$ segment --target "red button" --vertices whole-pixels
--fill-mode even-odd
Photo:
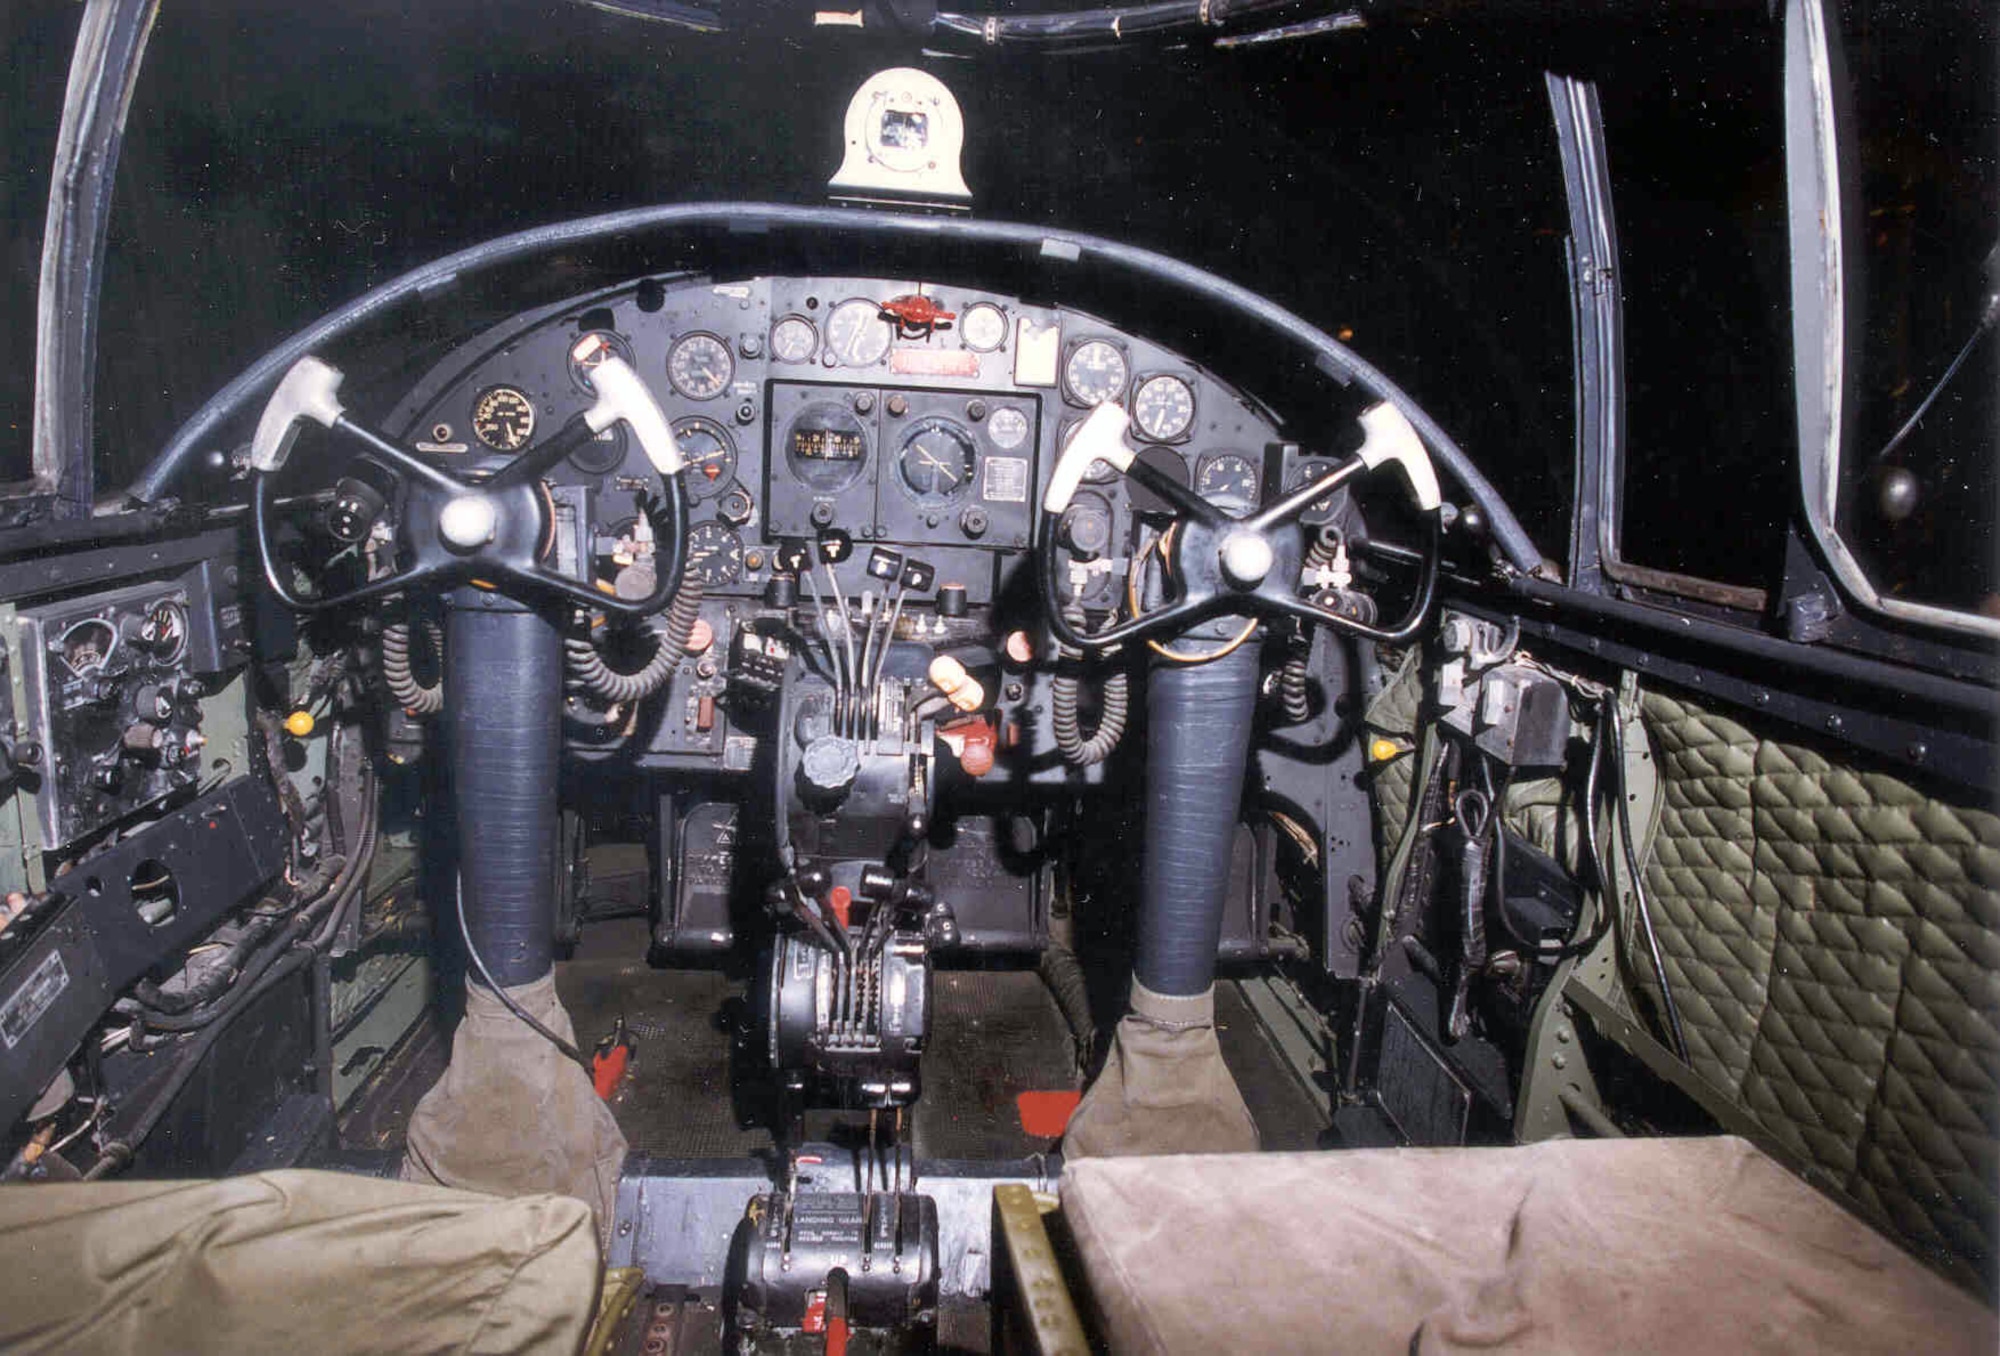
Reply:
[[[849,925],[852,896],[847,887],[836,885],[829,890],[828,901],[830,910],[843,928]]]

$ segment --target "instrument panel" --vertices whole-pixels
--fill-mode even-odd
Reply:
[[[1227,508],[1246,508],[1296,478],[1297,450],[1284,443],[1269,415],[1180,355],[1083,313],[914,280],[837,277],[762,277],[736,282],[639,283],[591,296],[443,363],[395,411],[390,426],[442,464],[511,458],[590,403],[590,368],[614,354],[633,364],[661,400],[688,463],[684,481],[693,507],[690,565],[711,593],[753,595],[767,587],[783,539],[841,534],[856,542],[929,548],[975,606],[991,599],[1032,539],[1038,498],[1066,438],[1094,406],[1114,399],[1127,405],[1140,453]],[[630,521],[651,474],[621,427],[585,447],[551,478],[597,496],[589,515],[598,521]],[[1115,525],[1106,558],[1117,558],[1137,515],[1161,508],[1101,465],[1087,479]]]

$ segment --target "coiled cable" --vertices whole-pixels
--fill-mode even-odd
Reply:
[[[1110,673],[1103,682],[1095,731],[1086,738],[1081,731],[1081,677],[1075,674],[1057,675],[1052,682],[1053,731],[1059,750],[1067,763],[1081,768],[1103,762],[1117,747],[1127,726],[1129,707],[1128,675],[1121,669]],[[1063,614],[1072,627],[1081,633],[1087,624],[1082,608],[1074,603]]]
[[[385,624],[381,639],[381,662],[384,679],[394,700],[408,713],[416,716],[437,714],[444,709],[443,684],[426,686],[415,677],[411,660],[411,624],[407,622]],[[442,637],[435,623],[428,621],[423,625],[434,656],[441,656]]]
[[[639,670],[625,674],[612,669],[589,636],[569,636],[564,639],[565,665],[570,681],[583,691],[608,702],[627,703],[643,700],[663,688],[686,650],[698,615],[704,589],[699,577],[688,576],[665,611],[663,620],[649,621],[646,628],[656,641],[654,653]]]

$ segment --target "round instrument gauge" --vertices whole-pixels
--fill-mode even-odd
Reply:
[[[803,363],[811,360],[818,346],[818,331],[811,321],[801,316],[787,315],[775,323],[770,334],[770,352],[776,360],[788,363]]]
[[[568,352],[568,369],[573,383],[586,394],[594,394],[594,388],[590,376],[591,371],[612,357],[622,359],[628,366],[634,363],[632,351],[628,343],[620,336],[608,331],[587,331],[579,336],[571,345]]]
[[[830,352],[840,363],[852,367],[872,366],[881,362],[891,347],[893,332],[890,321],[884,318],[878,305],[874,301],[855,299],[842,302],[829,315],[827,323],[827,345]]]
[[[674,422],[672,429],[675,440],[687,464],[682,474],[689,499],[698,502],[722,494],[733,482],[738,462],[737,450],[728,431],[715,421],[700,417],[688,417]]]
[[[1093,407],[1115,399],[1123,393],[1129,376],[1128,363],[1122,351],[1108,341],[1093,338],[1077,346],[1069,355],[1062,372],[1065,393],[1077,404]]]
[[[1024,445],[1030,435],[1030,424],[1026,415],[1019,409],[1012,407],[1002,407],[993,411],[987,421],[987,435],[995,446],[1001,450],[1012,451]]]
[[[719,522],[711,520],[697,524],[689,531],[686,548],[688,572],[709,588],[734,584],[742,576],[744,547],[741,537],[733,530]]]
[[[1120,474],[1118,468],[1100,458],[1093,458],[1086,469],[1082,478],[1085,483],[1098,484],[1107,484],[1117,479]],[[1061,450],[1066,450],[1085,421],[1077,419],[1065,423],[1060,434]]]
[[[72,625],[56,643],[55,647],[65,665],[76,675],[85,675],[99,671],[112,655],[118,640],[117,630],[109,623],[99,618],[89,618]]]
[[[1006,341],[1008,330],[1007,315],[995,304],[980,302],[968,308],[959,321],[959,331],[962,343],[966,348],[979,352],[989,352],[999,349]]]
[[[162,600],[149,610],[139,627],[139,639],[143,647],[156,663],[167,666],[176,665],[185,654],[188,643],[189,625],[187,612],[181,604],[171,600]]]
[[[472,430],[482,444],[497,451],[516,452],[526,446],[533,434],[536,424],[536,407],[525,393],[513,387],[499,386],[487,390],[476,399],[472,412]]]
[[[591,475],[602,475],[617,468],[624,461],[628,447],[625,425],[621,422],[610,426],[572,453],[569,460],[578,470]]]
[[[1153,442],[1175,442],[1186,436],[1194,424],[1195,410],[1193,390],[1185,380],[1176,375],[1163,374],[1146,378],[1138,386],[1133,399],[1132,421],[1143,437]]]
[[[1222,507],[1235,508],[1249,508],[1258,501],[1258,473],[1247,458],[1235,453],[1221,453],[1204,458],[1196,475],[1196,490],[1202,497]]]
[[[704,332],[683,336],[670,349],[667,361],[667,373],[674,390],[690,400],[703,401],[715,398],[726,390],[734,374],[734,362],[728,345],[718,337]]]
[[[897,463],[900,482],[921,507],[940,507],[959,497],[970,485],[977,467],[977,448],[971,434],[961,426],[943,418],[930,418],[920,421],[905,438]]]

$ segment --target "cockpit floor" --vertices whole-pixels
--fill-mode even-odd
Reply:
[[[749,980],[718,969],[658,969],[646,963],[643,919],[592,926],[575,958],[558,964],[558,986],[582,1047],[589,1050],[622,1017],[636,1044],[631,1067],[610,1103],[634,1153],[666,1158],[758,1158],[771,1153],[774,1110],[757,1050],[763,1027],[748,1005]],[[1021,1093],[1075,1091],[1082,1083],[1072,1033],[1044,983],[1031,969],[940,970],[936,973],[931,1041],[922,1065],[924,1088],[910,1124],[915,1152],[922,1160],[1017,1160],[1054,1149],[1056,1139],[1030,1133],[1022,1124]],[[1317,1108],[1232,982],[1224,981],[1218,991],[1218,1024],[1224,1052],[1269,1150],[1313,1148],[1323,1125]],[[407,1037],[343,1120],[342,1143],[349,1149],[398,1150],[411,1109],[444,1068],[450,1042],[428,1021]]]

